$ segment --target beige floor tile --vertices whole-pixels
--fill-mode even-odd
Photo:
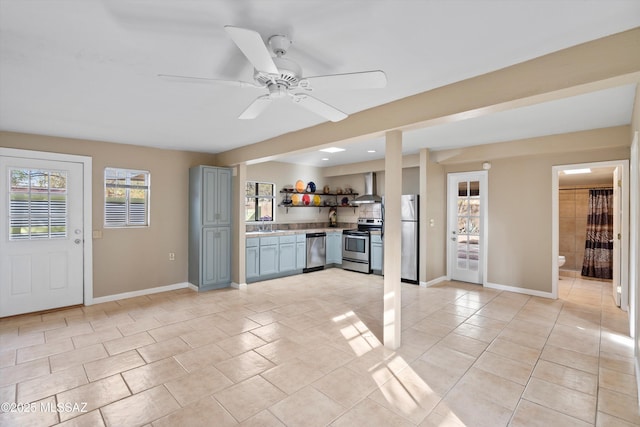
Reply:
[[[24,347],[17,350],[17,362],[18,364],[46,357],[60,353],[63,353],[75,349],[70,338],[65,338],[60,340],[49,342],[28,347]]]
[[[246,333],[239,334],[217,342],[217,345],[231,355],[235,356],[266,344],[266,342],[250,332],[244,332]]]
[[[516,361],[490,352],[484,352],[477,360],[474,366],[478,368],[497,375],[522,385],[526,385],[533,369],[533,365]]]
[[[468,425],[462,422],[454,413],[450,412],[445,415],[438,414],[438,413],[434,411],[418,425],[421,427],[468,427]]]
[[[507,326],[498,336],[498,338],[510,341],[511,342],[540,351],[544,348],[547,342],[547,337],[519,331],[518,328]]]
[[[453,425],[461,422],[464,426],[485,427],[495,427],[506,426],[512,414],[511,410],[487,400],[483,395],[477,395],[471,396],[462,390],[452,390],[438,405],[434,410],[434,412],[444,417],[454,419]]]
[[[357,373],[344,367],[341,367],[324,376],[313,383],[313,387],[320,391],[345,407],[350,407],[370,394],[378,385],[370,375]]]
[[[84,366],[89,381],[95,381],[99,379],[107,377],[144,365],[146,363],[135,350],[130,351],[106,358],[87,363]]]
[[[217,369],[213,365],[164,383],[166,387],[180,404],[182,406],[195,402],[203,397],[224,389],[233,384],[231,380],[226,377]]]
[[[599,348],[600,336],[599,331],[587,330],[577,326],[569,326],[557,324],[552,331],[549,337],[547,344],[570,350],[576,352],[593,356],[598,356],[599,352]]]
[[[574,427],[586,427],[594,425],[538,404],[522,399],[516,410],[510,424],[511,427],[547,427],[551,426]]]
[[[598,377],[590,373],[544,360],[540,360],[536,366],[532,375],[534,377],[584,393],[596,396],[598,385]]]
[[[0,403],[16,403],[16,385],[8,385],[6,386],[0,387]]]
[[[101,427],[105,426],[103,421],[102,416],[99,410],[95,410],[55,425],[58,427]]]
[[[487,351],[524,363],[534,365],[538,359],[541,351],[529,347],[523,346],[501,338],[497,338],[488,346]]]
[[[2,368],[15,365],[16,363],[16,350],[9,350],[5,351],[1,351],[0,354],[0,368]]]
[[[324,373],[325,374],[331,372],[337,368],[344,365],[352,360],[356,356],[323,344],[297,356],[297,359],[301,360],[315,369]]]
[[[508,321],[496,319],[489,317],[484,316],[480,314],[476,314],[466,319],[465,323],[485,328],[498,329],[502,329],[508,325]]]
[[[241,319],[227,320],[223,320],[217,323],[215,326],[230,336],[237,335],[251,330],[262,326],[262,325],[247,318],[239,318]]]
[[[147,363],[149,363],[186,352],[192,348],[179,337],[169,338],[169,339],[145,346],[137,349],[138,353],[142,356]]]
[[[494,403],[505,407],[511,410],[515,409],[525,388],[524,386],[488,372],[472,367],[465,374],[455,386],[454,390],[465,394],[471,397],[475,395],[482,395],[488,400]]]
[[[180,335],[180,338],[188,344],[193,348],[204,346],[208,344],[216,343],[225,339],[228,338],[228,335],[211,324],[207,329],[198,330],[194,330]]]
[[[145,317],[137,320],[132,323],[127,323],[119,325],[118,324],[118,328],[122,334],[122,335],[127,336],[133,335],[153,329],[158,328],[162,326],[162,324],[152,317]]]
[[[275,341],[271,342],[254,350],[255,351],[275,364],[280,364],[287,360],[294,358],[310,350],[309,346],[302,345],[286,337]]]
[[[39,332],[43,332],[55,329],[63,328],[67,327],[67,325],[64,318],[50,319],[52,320],[30,323],[19,327],[19,335],[26,335],[35,333]]]
[[[179,404],[163,386],[159,386],[110,404],[100,409],[106,425],[110,427],[131,426],[137,426],[154,421],[180,408]]]
[[[175,323],[146,331],[158,342],[168,340],[194,331],[194,329],[188,322],[184,321],[183,322]]]
[[[238,424],[236,420],[211,396],[206,396],[198,401],[153,422],[153,427],[168,427],[181,426],[196,427],[200,426],[204,427],[213,426],[219,427],[234,426]]]
[[[237,421],[243,421],[251,417],[266,408],[281,400],[286,396],[283,392],[260,376],[255,376],[238,384],[234,385],[214,394],[214,396],[234,417]]]
[[[33,378],[44,376],[50,373],[49,361],[46,359],[40,359],[0,369],[0,387],[10,385],[29,380]]]
[[[629,395],[602,388],[598,392],[598,411],[622,419],[635,425],[640,425],[640,415],[638,411],[638,402],[637,398]]]
[[[598,374],[598,357],[583,354],[551,345],[546,345],[541,355],[541,359],[549,361],[572,368],[578,369],[593,374]]]
[[[346,409],[328,397],[311,387],[307,387],[300,390],[270,407],[270,411],[286,425],[291,426],[305,426],[310,427],[319,426],[325,426],[335,419]]]
[[[45,336],[46,342],[50,342],[61,339],[70,338],[74,336],[95,332],[89,323],[80,323],[76,324],[62,328],[45,331]]]
[[[346,412],[331,424],[332,427],[350,427],[354,426],[383,427],[393,426],[398,427],[409,427],[415,425],[408,420],[380,405],[370,399],[365,399]]]
[[[122,337],[122,335],[116,327],[105,329],[95,332],[87,334],[80,335],[72,337],[75,348],[82,348],[88,346]]]
[[[57,394],[57,400],[58,404],[69,405],[73,410],[79,406],[81,410],[92,411],[131,395],[124,381],[120,375],[115,375],[103,379],[80,386]],[[78,411],[65,411],[59,413],[61,422],[83,414]]]
[[[82,366],[78,366],[72,368],[47,375],[19,383],[17,387],[17,402],[34,402],[53,395],[63,391],[71,389],[87,383],[87,377]]]
[[[187,371],[173,358],[170,357],[123,372],[122,375],[132,393],[138,393],[142,391],[181,377],[187,375]]]
[[[613,416],[599,411],[597,414],[596,427],[637,427],[638,424],[632,423]]]
[[[616,354],[604,351],[601,351],[599,361],[601,367],[631,375],[635,375],[635,367],[634,363],[633,358],[630,358]]]
[[[599,379],[599,383],[600,387],[606,388],[617,392],[627,394],[631,396],[637,396],[638,391],[637,387],[638,387],[635,376],[604,368],[600,368]]]
[[[276,417],[268,410],[264,410],[251,417],[239,424],[240,426],[245,427],[285,427],[285,425]]]
[[[558,385],[536,378],[532,378],[525,391],[523,398],[538,404],[590,423],[595,423],[595,419],[597,400],[595,396],[590,395]]]
[[[220,348],[217,344],[212,343],[207,345],[175,355],[174,357],[180,364],[183,368],[189,372],[192,372],[204,367],[218,363],[231,358],[230,354]]]
[[[275,364],[254,351],[250,351],[218,363],[215,366],[227,377],[231,379],[234,383],[238,383],[248,378],[261,373],[269,369],[273,368]]]
[[[493,328],[489,328],[479,327],[468,323],[464,323],[458,327],[452,332],[465,336],[489,343],[498,336],[502,329]]]
[[[108,357],[108,354],[102,344],[96,344],[86,347],[69,351],[64,353],[60,353],[49,357],[50,364],[52,372],[55,372],[93,361]]]
[[[444,337],[448,335],[451,331],[458,326],[449,326],[434,322],[429,319],[423,319],[416,323],[407,327],[402,326],[404,330],[411,328],[423,332],[432,336],[440,337]]]
[[[282,364],[274,367],[261,373],[262,377],[289,395],[319,379],[323,375],[322,371],[318,370],[302,361],[297,359],[293,359]]]
[[[465,336],[453,333],[451,333],[444,337],[438,344],[442,345],[462,353],[477,357],[485,351],[488,345],[486,342],[481,341]]]
[[[26,427],[44,427],[51,426],[58,423],[58,416],[56,411],[46,410],[49,408],[55,408],[56,404],[55,398],[52,396],[34,403],[34,405],[28,407],[34,409],[34,411],[18,411],[8,412],[0,411],[0,426],[6,426],[11,427],[15,426]]]
[[[155,343],[155,340],[146,332],[142,332],[137,334],[127,336],[104,342],[103,344],[109,355],[115,355],[151,344]]]

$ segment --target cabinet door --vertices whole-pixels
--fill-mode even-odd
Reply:
[[[306,266],[306,243],[304,242],[300,242],[296,243],[296,268],[299,269],[304,269]]]
[[[260,267],[259,262],[259,247],[246,247],[246,279],[252,278],[259,277],[260,272],[259,267]]]
[[[267,246],[260,246],[259,262],[260,268],[260,276],[278,273],[278,245],[269,245]]]
[[[216,199],[217,205],[217,212],[218,216],[217,221],[219,225],[231,225],[231,206],[232,202],[231,185],[232,174],[230,169],[218,169],[217,195]]]
[[[207,226],[216,225],[218,216],[217,212],[218,208],[216,203],[218,187],[218,174],[217,169],[204,167],[202,170],[202,193],[201,197],[202,209],[202,225]]]
[[[231,279],[231,232],[230,227],[222,227],[217,229],[216,242],[216,256],[214,265],[217,271],[216,276],[216,283],[229,283]]]
[[[201,257],[202,275],[201,286],[229,282],[231,278],[230,247],[230,228],[204,228],[202,234],[202,250]]]
[[[342,241],[340,233],[328,233],[327,236],[327,247],[326,260],[327,264],[342,264]]]
[[[382,269],[383,249],[383,245],[380,243],[375,243],[371,242],[371,269],[374,270],[381,271]]]
[[[291,271],[295,270],[296,266],[296,243],[285,243],[279,245],[279,272],[284,272]]]

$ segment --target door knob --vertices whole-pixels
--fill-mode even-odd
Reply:
[[[75,244],[79,244],[83,241],[80,239],[75,239],[74,242]]]

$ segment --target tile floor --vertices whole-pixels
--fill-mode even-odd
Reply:
[[[381,347],[382,278],[335,269],[249,285],[248,290],[224,290],[198,294],[186,289],[86,307],[0,320],[0,401],[22,411],[0,413],[1,426],[155,426],[408,426],[640,426],[640,419],[627,315],[612,305],[609,284],[565,277],[560,283],[560,299],[555,301],[452,282],[429,288],[403,284],[403,346],[396,352]]]

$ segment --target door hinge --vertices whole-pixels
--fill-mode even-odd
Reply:
[[[622,182],[623,181],[619,180],[617,182],[618,187],[622,188],[620,187],[622,187]]]

